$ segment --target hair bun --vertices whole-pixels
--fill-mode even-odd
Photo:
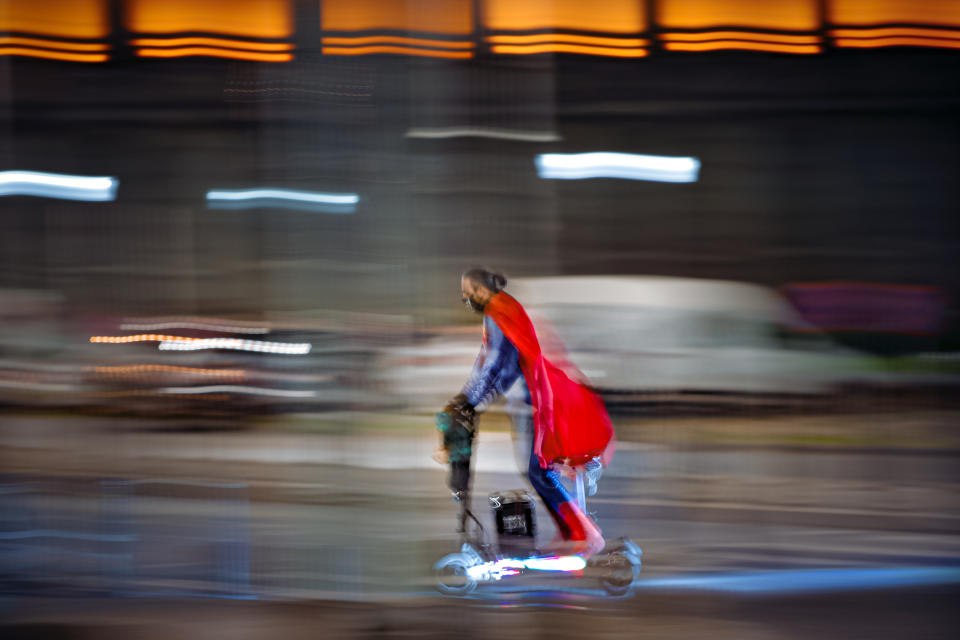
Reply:
[[[501,273],[496,273],[482,267],[470,268],[462,274],[461,279],[465,278],[470,280],[477,284],[480,284],[496,293],[500,292],[506,285],[508,279]]]

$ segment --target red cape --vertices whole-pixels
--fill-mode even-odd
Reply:
[[[483,312],[492,319],[518,351],[520,366],[530,392],[534,415],[534,450],[543,468],[558,459],[572,466],[583,463],[597,456],[602,457],[606,465],[613,453],[614,435],[612,425],[602,400],[586,385],[573,379],[562,370],[545,358],[532,323],[521,305],[509,294],[502,291],[491,298]]]

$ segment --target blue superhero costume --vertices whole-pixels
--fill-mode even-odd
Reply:
[[[483,345],[469,377],[461,392],[473,406],[487,404],[500,395],[508,395],[508,409],[518,437],[524,441],[527,449],[526,462],[528,479],[535,490],[540,496],[554,521],[561,536],[567,540],[583,539],[586,534],[584,529],[593,525],[577,506],[575,501],[563,485],[557,471],[542,467],[533,445],[533,412],[530,393],[521,368],[518,350],[490,317],[485,315],[483,323]]]

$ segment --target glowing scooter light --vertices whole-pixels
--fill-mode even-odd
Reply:
[[[507,558],[491,562],[482,563],[468,568],[467,573],[471,578],[482,581],[497,580],[507,576],[517,575],[523,569],[542,571],[573,572],[583,570],[586,566],[586,560],[580,556],[548,556],[537,558],[519,559]]]
[[[613,178],[678,183],[697,182],[701,162],[695,157],[674,157],[608,152],[593,152],[577,154],[540,154],[535,159],[538,175],[544,179],[559,179],[572,180],[598,178]]]
[[[528,559],[523,562],[524,567],[528,569],[542,571],[554,571],[571,572],[583,570],[586,566],[586,561],[583,557],[574,555],[574,556],[558,556],[539,558],[532,558]]]
[[[302,209],[332,213],[348,214],[354,212],[360,196],[354,193],[328,193],[266,188],[240,190],[209,190],[205,196],[209,205],[216,208],[240,209],[264,207]]]
[[[21,195],[80,201],[111,201],[115,199],[118,182],[117,178],[100,176],[82,176],[28,171],[10,170],[0,172],[0,196]]]

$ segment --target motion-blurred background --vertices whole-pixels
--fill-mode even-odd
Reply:
[[[508,290],[557,333],[611,408],[622,445],[593,506],[607,536],[629,535],[645,549],[644,584],[633,597],[610,604],[579,583],[539,585],[509,596],[516,628],[534,638],[555,622],[540,605],[564,603],[605,613],[581,624],[616,636],[640,633],[631,616],[642,611],[658,635],[860,633],[949,633],[960,552],[957,479],[960,343],[957,211],[960,204],[960,2],[940,0],[0,0],[0,608],[11,634],[111,623],[119,610],[138,612],[126,622],[145,635],[174,624],[154,607],[203,606],[179,631],[212,634],[203,614],[240,599],[233,612],[297,635],[315,629],[311,611],[336,609],[337,631],[385,634],[407,630],[485,635],[500,621],[475,607],[508,602],[501,592],[480,593],[464,630],[434,610],[466,606],[431,597],[431,563],[455,547],[455,507],[447,502],[443,469],[432,462],[433,412],[460,389],[479,348],[479,320],[460,306],[459,273],[484,264],[509,275]],[[494,405],[482,419],[476,494],[520,486],[502,405]],[[841,589],[851,600],[836,614],[847,623],[814,626],[796,611],[833,612]],[[702,593],[731,593],[729,580],[747,581],[730,607],[705,608]],[[418,602],[369,617],[364,606]],[[250,600],[306,604],[307,610],[280,610]],[[742,593],[779,593],[772,609]],[[887,607],[871,600],[882,586],[900,605]]]

